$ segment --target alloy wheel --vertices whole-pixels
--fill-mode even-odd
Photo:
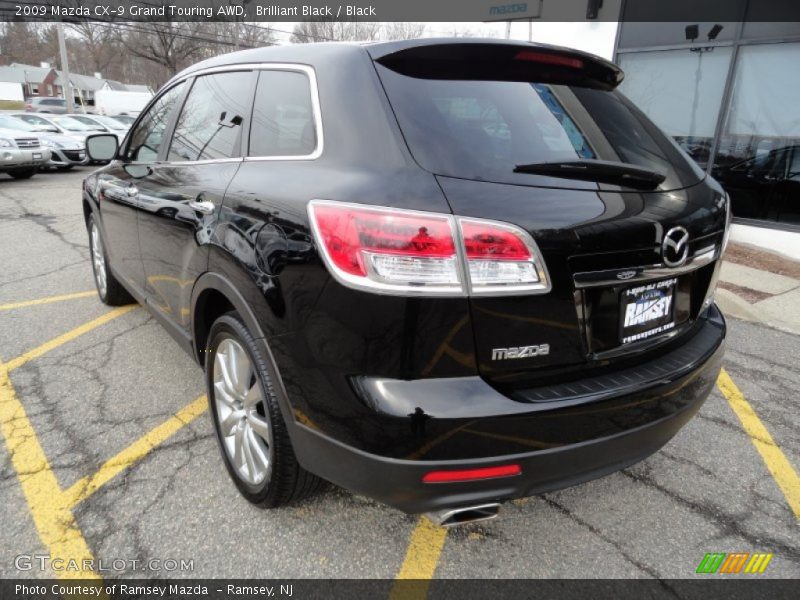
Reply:
[[[271,455],[272,435],[261,387],[249,356],[241,344],[232,338],[226,338],[219,345],[214,357],[213,373],[214,403],[217,414],[220,436],[229,458],[237,475],[245,482],[257,486],[270,476],[272,465]]]

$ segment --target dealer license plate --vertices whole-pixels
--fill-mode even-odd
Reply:
[[[621,312],[620,316],[621,330],[620,337],[623,344],[640,341],[667,331],[675,327],[673,301],[677,279],[673,278],[625,289],[621,294],[620,299]]]
[[[43,154],[35,152],[33,153],[32,154],[32,159],[41,159]]]

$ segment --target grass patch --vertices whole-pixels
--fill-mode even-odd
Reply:
[[[24,110],[25,106],[25,102],[23,101],[4,100],[0,100],[0,110]]]

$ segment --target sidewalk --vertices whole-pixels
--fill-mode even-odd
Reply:
[[[725,315],[750,321],[759,322],[790,333],[800,334],[800,262],[745,245],[731,243],[726,253],[716,294],[716,301]]]

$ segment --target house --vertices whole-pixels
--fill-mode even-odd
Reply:
[[[23,87],[23,93],[26,98],[34,96],[53,97],[63,96],[63,91],[56,81],[59,73],[44,61],[39,67],[17,63],[13,63],[9,66],[0,67],[0,81],[15,82],[21,83]]]
[[[10,66],[0,66],[0,82],[10,82],[20,84],[25,98],[36,97],[63,97],[65,80],[61,71],[53,68],[47,63],[43,63],[38,67],[13,62]],[[96,73],[92,76],[70,72],[70,79],[74,97],[76,102],[90,106],[94,105],[94,95],[97,90],[104,89],[110,89],[121,91],[153,92],[148,86],[136,84],[129,84],[102,78],[101,73]]]

